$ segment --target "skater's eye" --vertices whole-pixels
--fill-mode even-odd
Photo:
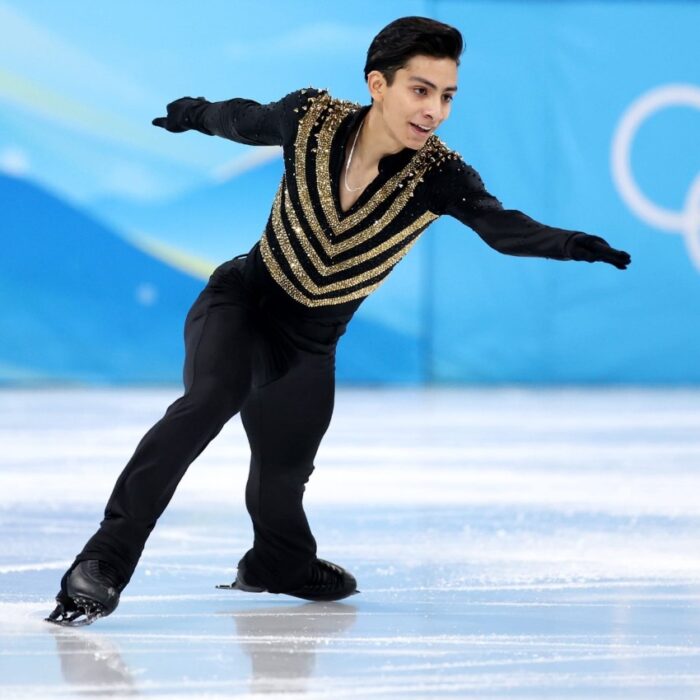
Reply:
[[[450,94],[446,94],[442,96],[445,98],[449,98],[445,101],[450,102],[454,99],[454,95]],[[427,88],[421,87],[412,88],[415,90],[421,90],[425,92],[427,92]]]

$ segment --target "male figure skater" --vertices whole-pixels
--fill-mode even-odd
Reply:
[[[239,410],[252,451],[245,503],[254,526],[254,546],[239,560],[236,579],[228,588],[289,595],[315,601],[338,600],[357,592],[355,577],[341,567],[316,556],[316,543],[304,513],[301,499],[333,410],[336,343],[360,304],[385,278],[431,223],[446,213],[470,227],[490,246],[503,254],[608,263],[624,270],[632,259],[597,236],[546,226],[517,210],[508,210],[486,190],[478,173],[434,134],[448,117],[457,89],[457,72],[464,43],[458,29],[424,17],[404,17],[389,24],[371,42],[364,71],[372,103],[364,106],[332,97],[325,89],[301,88],[268,105],[240,97],[213,103],[201,98],[182,97],[167,105],[167,116],[154,119],[153,124],[174,133],[192,129],[247,144],[283,146],[284,171],[264,233],[250,251],[218,266],[189,311],[185,321],[184,392],[144,436],[115,485],[99,527],[62,578],[56,608],[47,619],[60,624],[87,624],[114,611],[135,569],[147,539],[188,467]]]

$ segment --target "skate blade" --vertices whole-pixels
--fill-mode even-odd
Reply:
[[[325,597],[327,596],[315,597],[304,595],[300,595],[293,592],[286,592],[285,594],[314,603],[330,603],[345,600],[351,596],[361,593],[361,591],[356,589],[356,590],[349,593],[339,596]]]
[[[63,605],[59,603],[52,613],[43,620],[60,626],[75,627],[88,626],[98,619],[104,616],[102,607],[94,604],[90,604],[85,600],[76,601],[77,610],[71,611],[66,611]]]
[[[64,613],[54,616],[53,613],[44,619],[45,621],[59,626],[76,627],[86,626],[91,624],[102,616],[100,613],[93,614],[87,613],[81,610],[74,611],[70,614]]]
[[[240,590],[246,592],[266,592],[268,589],[263,588],[245,585],[241,584],[239,581],[235,581],[230,584],[219,584],[215,586],[217,589],[232,590]]]
[[[350,597],[361,593],[361,591],[356,589],[352,592],[340,598],[336,598],[329,601],[318,601],[321,602],[332,602],[336,601],[345,600]]]

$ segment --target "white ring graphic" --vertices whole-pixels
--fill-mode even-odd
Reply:
[[[692,260],[697,268],[700,269],[700,172],[690,185],[684,204],[684,210],[677,212],[664,208],[650,201],[641,191],[634,180],[631,169],[631,146],[637,131],[646,119],[656,112],[668,107],[677,106],[688,106],[700,109],[700,87],[689,84],[671,84],[651,90],[633,102],[623,115],[614,133],[611,152],[611,166],[613,179],[623,199],[634,213],[645,222],[665,232],[678,233],[683,235]]]

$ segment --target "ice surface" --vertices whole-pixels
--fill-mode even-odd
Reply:
[[[63,571],[97,526],[113,483],[141,436],[178,395],[177,389],[0,391],[0,697],[172,697],[547,698],[700,698],[700,390],[338,389],[334,418],[320,449],[304,500],[321,556],[345,565],[356,575],[361,594],[335,604],[306,603],[290,597],[215,590],[235,577],[235,563],[253,539],[243,497],[249,452],[240,420],[236,416],[190,469],[148,543],[142,561],[115,614],[87,628],[66,630],[44,623]]]

